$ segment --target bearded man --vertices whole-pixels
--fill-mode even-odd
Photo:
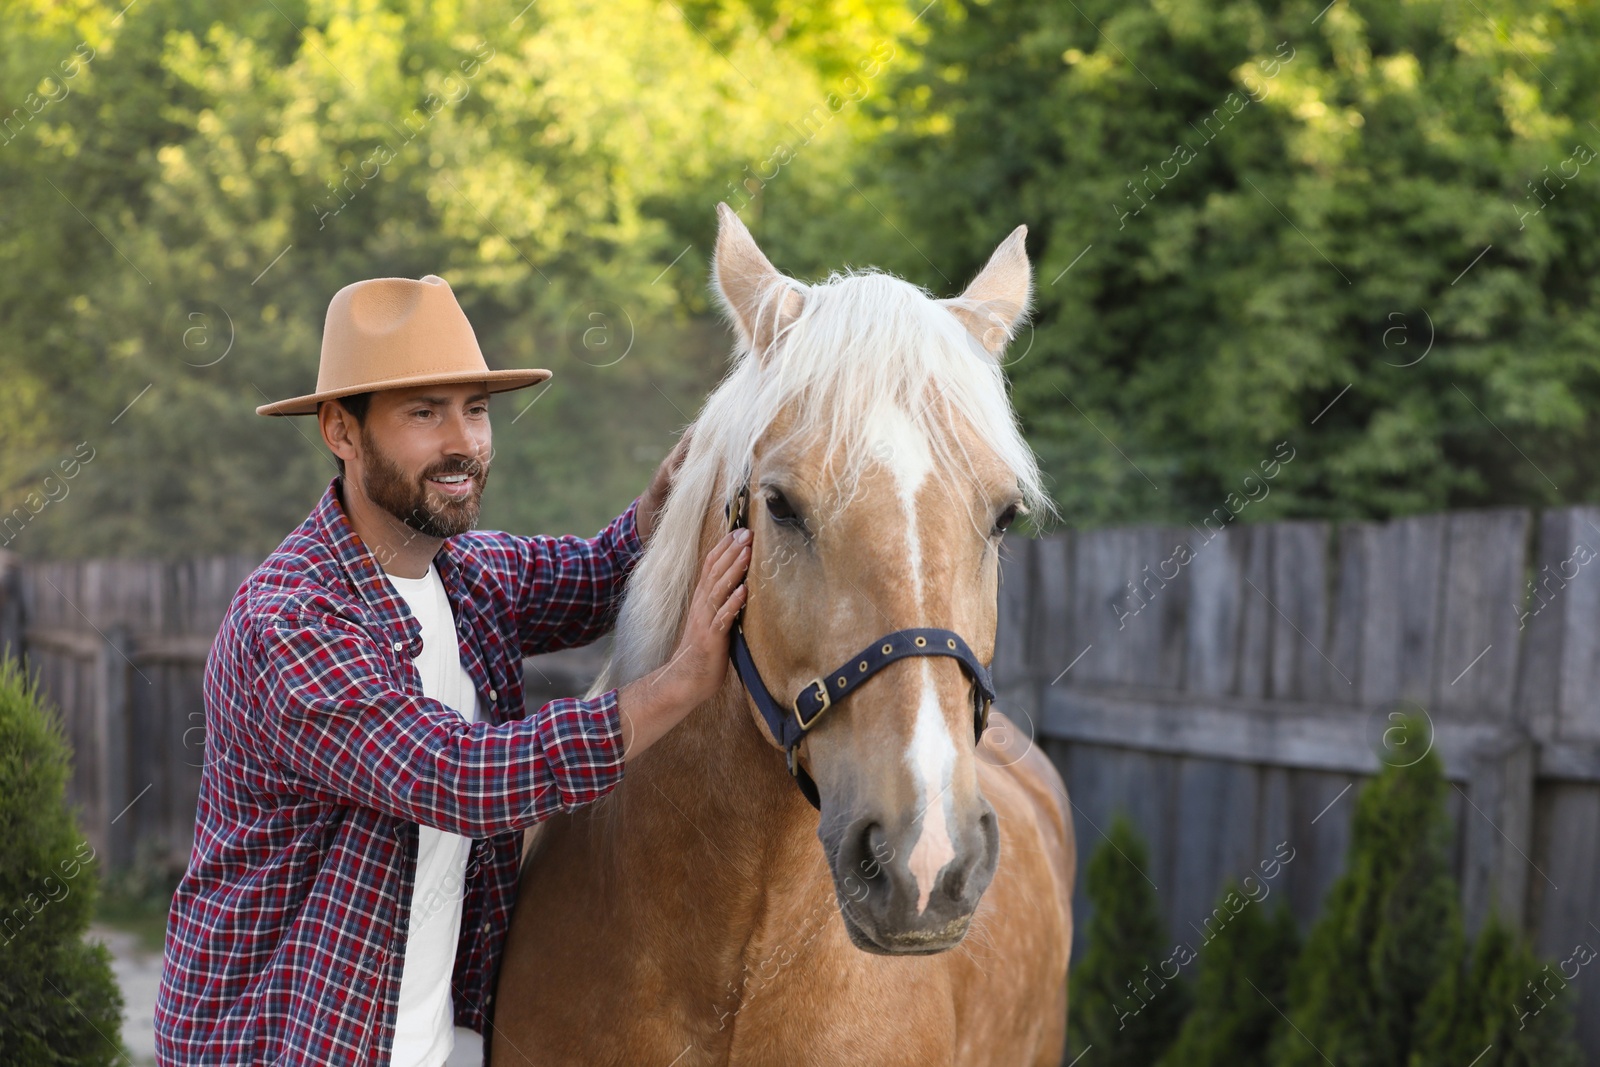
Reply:
[[[328,306],[316,392],[256,409],[262,415],[314,415],[340,470],[311,514],[240,587],[210,653],[204,681],[206,748],[193,851],[171,906],[156,1014],[157,1058],[162,1065],[329,1065],[437,1067],[450,1056],[456,1025],[482,1033],[492,1024],[492,994],[517,883],[521,834],[552,814],[594,802],[617,785],[625,765],[718,689],[727,665],[730,624],[744,602],[748,531],[730,532],[705,561],[678,649],[662,669],[591,699],[557,698],[528,715],[523,705],[522,658],[592,642],[613,626],[626,577],[640,556],[685,450],[687,434],[658,469],[645,492],[592,540],[474,531],[492,457],[489,394],[545,382],[547,369],[489,371],[467,318],[442,277],[359,281],[339,291]]]

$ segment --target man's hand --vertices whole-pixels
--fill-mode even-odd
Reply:
[[[686,456],[693,429],[692,424],[684,432],[673,448],[659,466],[641,499],[636,518],[638,533],[642,543],[647,543],[666,500],[676,475]]]
[[[744,529],[729,532],[709,553],[702,565],[679,643],[667,663],[619,690],[618,705],[623,724],[624,759],[637,755],[675,725],[695,707],[714,696],[722,684],[728,667],[731,627],[748,594],[743,580],[750,560],[750,530]]]
[[[667,664],[671,684],[677,689],[681,699],[691,706],[712,698],[720,688],[729,663],[729,648],[732,623],[745,602],[748,590],[743,580],[749,563],[751,532],[747,528],[728,532],[706,557],[691,600],[684,629],[674,653]]]

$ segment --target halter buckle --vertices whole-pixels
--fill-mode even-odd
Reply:
[[[802,687],[801,693],[796,697],[792,705],[796,720],[802,731],[808,731],[817,720],[831,705],[831,696],[824,681],[819,677],[812,680]],[[821,705],[808,721],[803,717],[799,707],[800,698],[807,693],[815,685],[821,701]]]

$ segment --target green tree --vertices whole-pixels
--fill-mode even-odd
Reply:
[[[92,851],[78,831],[64,801],[69,751],[57,725],[14,660],[0,660],[0,832],[7,844],[0,856],[0,1063],[36,1065],[107,1065],[125,1060],[119,1041],[122,998],[111,973],[109,953],[103,945],[84,943],[97,885]]]
[[[1421,1040],[1419,1016],[1430,993],[1456,970],[1464,950],[1457,887],[1450,870],[1451,823],[1444,803],[1447,786],[1438,755],[1430,751],[1410,766],[1389,765],[1363,787],[1356,803],[1346,870],[1335,882],[1290,976],[1288,1014],[1293,1026],[1280,1029],[1273,1053],[1275,1063],[1288,1067],[1334,1062],[1369,1067],[1405,1067]]]
[[[1189,991],[1182,979],[1167,980],[1160,974],[1161,964],[1173,954],[1154,890],[1145,873],[1149,861],[1145,844],[1126,815],[1119,814],[1087,865],[1085,888],[1092,908],[1085,951],[1072,970],[1069,983],[1068,1060],[1081,1055],[1092,1047],[1092,1062],[1110,1067],[1146,1067],[1155,1062],[1177,1033],[1189,1005]]]
[[[496,399],[495,486],[486,497],[485,525],[590,532],[628,503],[722,371],[731,341],[710,317],[707,276],[716,205],[818,106],[826,120],[745,206],[753,221],[777,198],[817,201],[857,147],[860,108],[837,90],[878,38],[911,17],[892,0],[841,3],[800,19],[788,7],[723,5],[712,38],[681,7],[652,0],[468,0],[446,4],[401,0],[354,6],[333,0],[186,0],[127,8],[110,0],[21,0],[0,8],[0,366],[13,401],[0,421],[0,543],[28,554],[264,552],[302,518],[333,472],[310,421],[258,419],[253,406],[311,388],[328,298],[356,278],[437,273],[452,281],[491,364],[546,366],[556,373],[549,386]],[[93,459],[60,476],[79,446]]]
[[[1282,900],[1268,913],[1263,898],[1253,899],[1238,883],[1229,881],[1220,899],[1250,901],[1200,950],[1193,1004],[1176,1038],[1158,1063],[1159,1067],[1268,1067],[1267,1051],[1287,1005],[1288,972],[1299,951],[1299,936],[1292,914]],[[1220,903],[1218,911],[1228,914]]]
[[[1600,133],[1590,121],[1600,103],[1600,7],[1559,2],[1236,0],[1218,4],[1093,0],[1058,5],[1019,0],[939,0],[919,22],[928,37],[883,104],[889,130],[869,190],[907,236],[884,246],[885,260],[931,286],[950,292],[1012,226],[1026,221],[1038,276],[1037,330],[1009,355],[1017,404],[1067,512],[1081,522],[1197,519],[1244,497],[1244,481],[1286,441],[1296,453],[1248,516],[1383,516],[1448,507],[1600,500],[1593,411],[1600,402]]]
[[[1584,1058],[1573,1036],[1573,997],[1567,977],[1576,976],[1579,967],[1595,957],[1593,950],[1581,945],[1587,957],[1567,959],[1560,964],[1540,964],[1522,936],[1494,915],[1482,926],[1472,955],[1443,977],[1425,1003],[1417,1027],[1421,1040],[1410,1061],[1410,1067],[1471,1063],[1478,1067],[1579,1067]],[[1563,977],[1563,966],[1573,969]]]

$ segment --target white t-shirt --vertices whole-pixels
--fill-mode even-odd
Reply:
[[[454,1023],[450,981],[456,952],[471,839],[419,824],[419,847],[391,1061],[392,1067],[441,1067],[454,1047]],[[454,616],[437,570],[431,564],[426,577],[409,579],[390,574],[386,577],[421,625],[422,650],[413,661],[420,674],[424,696],[441,701],[471,722],[481,717],[474,684],[461,663]]]

